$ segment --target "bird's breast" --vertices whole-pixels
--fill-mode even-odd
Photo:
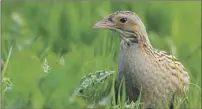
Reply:
[[[145,78],[143,74],[150,73],[146,71],[145,68],[144,68],[147,63],[146,64],[145,57],[141,52],[140,46],[137,44],[132,45],[134,46],[126,47],[121,47],[120,49],[119,66],[119,77],[121,78],[123,77],[127,80],[125,81],[129,81],[133,83],[137,86],[138,86],[142,83],[139,83]]]

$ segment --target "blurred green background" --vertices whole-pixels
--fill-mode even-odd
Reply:
[[[189,108],[197,109],[201,108],[201,89],[196,86],[201,86],[201,2],[23,2],[18,3],[16,2],[8,2],[4,1],[1,6],[2,13],[2,41],[1,43],[2,47],[1,58],[8,63],[2,74],[4,82],[2,88],[2,106],[5,108],[53,108],[61,109],[68,108],[76,108],[87,107],[89,104],[82,99],[70,99],[72,94],[79,83],[82,77],[89,73],[93,73],[99,70],[113,70],[117,72],[119,51],[119,39],[118,34],[107,30],[93,30],[92,27],[95,23],[115,11],[124,10],[128,10],[136,12],[142,20],[146,26],[150,41],[155,48],[171,52],[183,63],[190,75],[192,84],[190,87],[188,105]]]

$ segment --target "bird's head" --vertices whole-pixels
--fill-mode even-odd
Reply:
[[[123,38],[127,40],[129,38],[136,38],[137,40],[141,38],[139,37],[142,35],[147,35],[146,30],[144,25],[140,19],[134,12],[128,11],[118,11],[113,13],[106,18],[96,23],[93,27],[93,28],[98,29],[102,28],[107,29],[109,29],[118,32],[122,37]]]

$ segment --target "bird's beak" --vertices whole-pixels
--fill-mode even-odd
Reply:
[[[112,29],[112,28],[114,25],[115,24],[107,19],[104,19],[104,20],[97,22],[93,27],[93,29],[105,28],[106,29]]]

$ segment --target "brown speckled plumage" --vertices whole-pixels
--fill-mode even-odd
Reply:
[[[140,92],[141,94],[141,108],[165,108],[172,104],[173,98],[176,95],[185,95],[188,89],[189,85],[189,76],[182,64],[173,56],[168,54],[167,52],[161,51],[154,49],[150,43],[146,30],[142,22],[138,16],[134,13],[129,11],[119,11],[112,14],[107,18],[95,24],[94,28],[106,28],[120,33],[121,38],[119,64],[119,70],[118,77],[116,83],[117,90],[122,79],[124,79],[126,84],[126,93],[127,97],[130,101],[134,101],[138,99]]]

